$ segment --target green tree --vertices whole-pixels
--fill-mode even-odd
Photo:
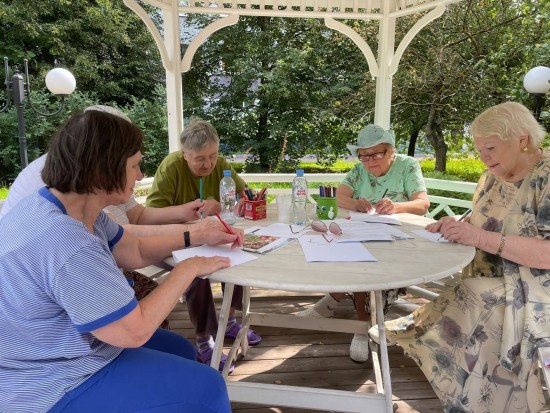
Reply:
[[[526,93],[520,90],[526,63],[530,60],[525,53],[525,45],[541,39],[542,32],[535,33],[532,29],[539,9],[533,2],[519,2],[511,0],[477,1],[467,0],[450,7],[446,13],[427,27],[420,33],[404,55],[400,69],[396,76],[393,117],[398,130],[407,131],[412,145],[416,136],[423,134],[434,149],[436,157],[436,170],[445,172],[448,147],[456,149],[462,146],[469,122],[484,109],[492,105],[513,99],[526,102]],[[409,154],[415,149],[410,145]]]
[[[221,135],[223,142],[236,150],[245,150],[254,156],[247,170],[277,171],[281,168],[293,168],[300,157],[307,153],[314,153],[327,162],[333,161],[338,154],[345,152],[345,143],[352,140],[356,132],[346,119],[337,117],[333,109],[363,81],[363,71],[367,70],[366,63],[355,45],[347,38],[328,29],[319,20],[286,19],[263,17],[242,17],[238,24],[215,34],[202,46],[194,60],[193,69],[184,76],[184,89],[186,102],[185,113],[187,117],[196,115],[205,117],[214,123]],[[205,24],[205,16],[190,18],[195,24]],[[187,105],[190,96],[194,106]],[[363,70],[354,72],[350,67]]]
[[[29,70],[32,77],[43,79],[46,72],[56,65],[68,68],[75,75],[78,90],[94,93],[101,102],[116,102],[121,105],[131,102],[133,98],[149,98],[156,85],[164,82],[164,73],[157,48],[150,34],[137,15],[124,6],[123,1],[103,0],[43,0],[39,1],[27,0],[4,0],[0,5],[0,56],[7,56],[11,62],[21,63],[24,58],[29,59]]]

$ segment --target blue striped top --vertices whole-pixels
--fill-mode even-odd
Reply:
[[[122,236],[124,230],[101,212],[94,225],[94,234],[90,233],[83,223],[68,216],[61,202],[45,187],[18,204],[0,224],[0,412],[41,412],[49,410],[65,393],[78,386],[120,354],[122,349],[105,343],[95,338],[90,332],[119,319],[131,312],[137,305],[134,293],[119,269],[111,252],[113,247]]]

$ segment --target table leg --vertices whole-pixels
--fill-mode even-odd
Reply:
[[[376,320],[379,327],[380,344],[379,344],[382,368],[382,375],[386,405],[386,412],[393,412],[392,397],[391,376],[390,372],[388,352],[386,338],[385,329],[383,328],[384,324],[384,307],[382,297],[382,291],[374,291],[376,306]]]
[[[221,359],[225,335],[231,304],[234,288],[234,284],[229,283],[225,283],[222,306],[220,312],[218,323],[218,328],[215,341],[215,345],[211,361],[211,367],[217,370]],[[232,360],[228,357],[223,373],[224,377],[227,377],[229,368]]]

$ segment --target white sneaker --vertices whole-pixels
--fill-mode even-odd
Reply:
[[[304,316],[318,318],[332,318],[334,315],[336,306],[338,305],[338,301],[333,298],[330,294],[327,294],[311,307],[296,314],[296,315],[300,316]]]
[[[350,358],[354,361],[359,363],[363,363],[367,361],[369,357],[369,346],[368,342],[369,340],[367,335],[361,334],[356,333],[353,338],[350,347]]]
[[[368,330],[368,334],[369,336],[375,343],[380,344],[380,337],[378,325],[374,325]],[[387,334],[386,333],[386,338],[387,346],[392,346],[397,345],[397,342],[392,337]]]
[[[295,314],[298,316],[305,317],[324,318],[332,318],[334,314],[334,312],[328,317],[326,317],[321,314],[315,310],[315,305],[311,307],[306,309]]]

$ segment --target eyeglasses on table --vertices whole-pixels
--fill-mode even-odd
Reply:
[[[290,230],[293,234],[297,234],[306,230],[311,229],[317,232],[320,232],[324,239],[328,242],[331,242],[335,239],[333,238],[330,239],[325,236],[329,232],[336,236],[342,235],[342,230],[338,224],[334,222],[331,222],[328,227],[324,222],[317,220],[312,221],[310,225],[303,228],[296,232],[292,227],[293,226],[289,224]]]

